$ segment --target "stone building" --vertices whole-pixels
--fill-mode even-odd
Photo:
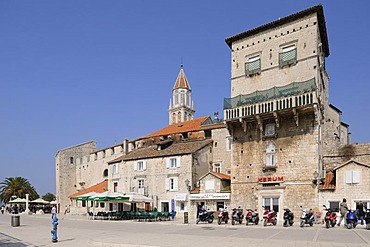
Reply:
[[[320,4],[313,7],[228,38],[226,42],[231,50],[231,98],[225,98],[224,115],[227,126],[233,138],[233,150],[231,172],[231,204],[245,208],[258,208],[262,214],[262,206],[278,211],[281,219],[282,209],[285,205],[298,214],[300,205],[311,208],[319,206],[319,190],[315,183],[320,183],[325,177],[324,156],[344,145],[348,144],[348,125],[340,121],[341,112],[329,103],[329,81],[325,66],[325,58],[330,55],[323,8]]]

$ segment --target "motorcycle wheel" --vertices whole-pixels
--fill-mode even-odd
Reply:
[[[198,224],[200,220],[198,217],[196,220],[196,224]]]
[[[274,227],[277,223],[277,219],[275,218],[273,222]]]
[[[225,219],[225,224],[227,224],[228,223],[228,219]]]
[[[312,220],[309,224],[312,228],[313,224],[313,223]]]
[[[292,226],[294,222],[295,221],[292,221],[288,223],[290,224],[288,225]]]
[[[347,229],[352,229],[353,225],[352,223],[347,223]]]
[[[256,225],[260,224],[259,223],[259,219],[256,219],[255,224]]]
[[[220,226],[222,222],[222,218],[218,218],[218,223]]]
[[[288,226],[288,224],[287,220],[284,220],[283,226],[286,227]]]
[[[244,220],[240,219],[239,222],[239,224],[242,224],[242,221]]]
[[[263,225],[266,226],[267,226],[267,219],[265,219]]]
[[[300,224],[300,227],[304,227],[305,225],[305,221],[303,219]]]
[[[370,223],[366,224],[366,229],[369,230],[370,230]]]
[[[246,226],[248,226],[249,222],[248,218],[247,220],[246,218]]]
[[[235,226],[235,220],[233,218],[231,222],[233,226],[234,224]]]
[[[208,218],[208,222],[209,224],[213,223],[213,218],[210,218],[209,220]]]
[[[331,225],[333,227],[336,225],[336,221],[333,221]]]
[[[326,221],[326,228],[329,228],[330,226],[330,225],[329,221]]]

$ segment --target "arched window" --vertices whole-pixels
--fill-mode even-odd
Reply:
[[[103,173],[103,177],[107,177],[108,175],[108,169],[105,169]]]
[[[274,144],[270,142],[267,146],[266,149],[266,166],[275,166],[276,164],[276,157],[275,150],[276,148]]]

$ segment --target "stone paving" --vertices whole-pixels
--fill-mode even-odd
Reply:
[[[342,227],[336,227],[327,229],[320,224],[301,228],[296,224],[291,227],[286,228],[281,225],[263,227],[262,225],[252,226],[224,224],[218,226],[216,222],[211,224],[201,223],[197,225],[193,222],[186,224],[178,221],[154,222],[120,221],[90,220],[86,217],[69,215],[58,215],[59,220],[58,235],[58,243],[51,243],[51,232],[52,227],[50,215],[20,215],[20,227],[12,227],[10,215],[0,215],[0,246],[12,247],[17,246],[118,246],[134,247],[143,246],[151,247],[158,246],[211,246],[218,247],[225,246],[290,247],[294,246],[321,247],[359,247],[370,246],[370,231],[363,226],[349,230]]]

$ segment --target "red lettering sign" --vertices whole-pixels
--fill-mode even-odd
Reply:
[[[284,177],[282,176],[278,176],[280,177],[273,176],[275,177],[259,177],[258,180],[259,183],[272,182],[280,182],[284,181]]]

